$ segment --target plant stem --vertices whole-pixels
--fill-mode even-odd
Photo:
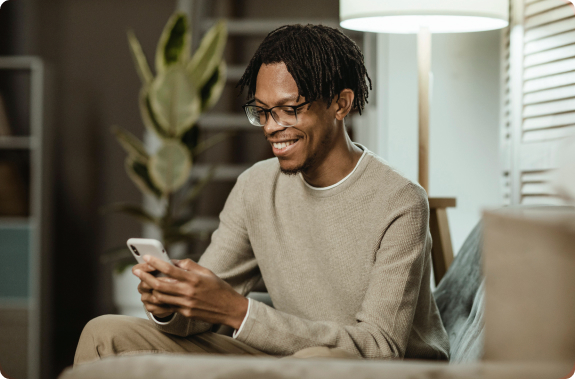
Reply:
[[[166,241],[165,237],[170,226],[172,222],[172,215],[174,203],[174,196],[173,194],[169,194],[167,200],[166,211],[163,219],[162,226],[162,237],[164,245],[167,251],[169,248],[170,242]]]

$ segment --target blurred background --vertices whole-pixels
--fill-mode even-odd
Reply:
[[[205,172],[210,164],[219,163],[218,171],[196,202],[197,229],[209,234],[217,225],[217,217],[238,175],[253,163],[274,156],[260,129],[249,124],[241,109],[246,95],[239,95],[235,86],[251,56],[269,31],[289,23],[320,23],[335,27],[339,25],[338,0],[291,1],[240,0],[186,0],[170,1],[132,0],[9,0],[0,7],[0,207],[0,370],[14,378],[54,378],[71,363],[82,327],[95,316],[119,311],[113,295],[114,262],[102,262],[102,254],[145,232],[136,220],[121,214],[101,215],[101,207],[119,201],[143,203],[142,195],[127,176],[124,165],[126,155],[109,129],[118,124],[143,140],[145,136],[137,100],[141,84],[134,67],[126,36],[128,28],[135,32],[149,61],[153,62],[157,42],[167,20],[176,9],[190,16],[193,52],[202,36],[219,18],[227,18],[229,38],[224,53],[229,75],[219,103],[199,119],[200,140],[226,130],[235,134],[206,152],[194,164],[194,172]],[[554,202],[548,188],[536,185],[531,194],[520,194],[522,184],[511,186],[520,166],[512,167],[509,146],[513,140],[510,104],[509,58],[510,29],[489,32],[434,35],[432,57],[433,87],[430,146],[430,197],[457,197],[457,207],[448,209],[453,248],[456,253],[484,208],[523,202]],[[365,114],[351,116],[347,123],[351,137],[387,160],[392,166],[412,180],[417,180],[417,77],[416,36],[365,33],[342,30],[362,47],[373,87]],[[209,240],[186,243],[184,251],[196,258],[205,250]],[[535,175],[549,168],[535,165]],[[532,180],[535,185],[545,180],[535,176]]]

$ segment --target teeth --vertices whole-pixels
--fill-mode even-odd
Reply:
[[[279,149],[283,149],[291,145],[297,141],[287,141],[289,142],[275,143],[272,144],[274,148]]]

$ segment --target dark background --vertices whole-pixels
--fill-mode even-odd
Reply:
[[[124,215],[100,215],[99,210],[102,206],[118,201],[141,202],[141,195],[124,172],[124,153],[110,132],[111,125],[120,125],[142,138],[144,129],[140,119],[137,101],[140,85],[127,44],[126,31],[130,28],[135,31],[149,60],[153,57],[156,44],[165,23],[177,6],[176,1],[128,0],[9,0],[0,8],[0,55],[37,55],[43,59],[47,67],[46,116],[45,128],[51,153],[46,156],[51,185],[46,190],[50,195],[49,241],[43,256],[46,288],[43,301],[44,337],[42,368],[43,377],[55,377],[72,362],[78,338],[86,322],[99,315],[115,312],[111,291],[111,265],[100,264],[101,253],[110,248],[123,244],[126,239],[141,234],[141,225]],[[232,19],[338,19],[338,0],[305,1],[222,0],[218,1],[203,1],[200,9],[207,18],[225,17]],[[206,154],[202,159],[207,162],[251,164],[272,155],[258,128],[235,136]],[[247,37],[231,35],[225,52],[228,65],[245,65],[265,35]],[[234,182],[213,182],[200,200],[199,214],[217,216]],[[237,95],[234,82],[229,82],[220,102],[213,111],[238,113],[245,98]],[[18,111],[15,105],[8,103],[10,115],[17,123]],[[206,243],[197,243],[189,249],[202,252]],[[0,78],[0,87],[15,85]]]

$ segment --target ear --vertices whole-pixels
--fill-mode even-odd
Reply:
[[[343,120],[351,110],[352,108],[354,97],[354,92],[350,89],[345,89],[340,92],[339,97],[336,102],[336,113],[335,115],[337,120]]]

